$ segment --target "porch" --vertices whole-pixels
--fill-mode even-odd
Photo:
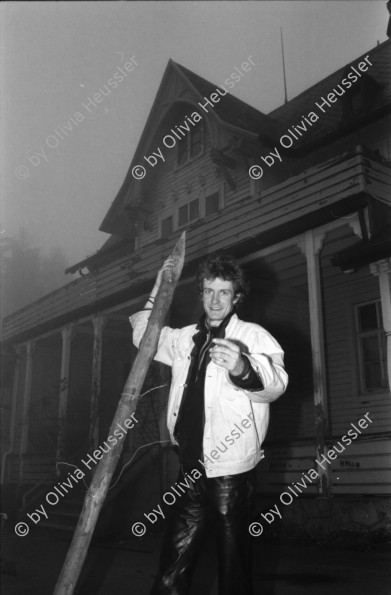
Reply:
[[[264,325],[283,346],[291,379],[287,394],[272,407],[272,420],[265,448],[270,454],[258,472],[258,488],[274,495],[301,477],[355,421],[368,412],[375,418],[370,430],[336,461],[307,490],[309,496],[344,494],[391,494],[391,479],[389,475],[389,367],[385,369],[386,383],[367,393],[360,384],[360,363],[355,354],[357,335],[352,316],[358,304],[379,302],[384,321],[390,320],[384,281],[390,277],[387,269],[375,277],[367,267],[350,276],[330,265],[330,257],[336,252],[351,245],[372,232],[371,210],[374,202],[386,200],[391,178],[389,169],[360,147],[353,153],[343,154],[266,191],[256,187],[253,195],[209,220],[188,229],[187,266],[177,291],[168,323],[174,327],[190,323],[198,316],[199,307],[190,278],[198,261],[212,251],[223,249],[235,254],[246,268],[253,288],[242,317]],[[5,482],[20,486],[23,493],[32,485],[41,487],[55,480],[56,462],[78,465],[81,458],[103,443],[134,354],[127,317],[142,305],[164,254],[169,252],[173,237],[144,246],[129,259],[121,259],[94,273],[73,282],[4,320],[4,334],[8,343],[16,346],[17,356],[9,409],[11,437],[3,464]],[[164,418],[169,372],[162,365],[153,367],[143,390],[156,389],[149,399],[141,400],[137,415],[142,421],[136,432],[129,432],[121,464],[126,464],[140,445],[167,440]],[[163,456],[161,467],[161,490],[175,477],[175,462],[167,466]]]

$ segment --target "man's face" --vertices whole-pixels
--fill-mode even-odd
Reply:
[[[234,289],[232,281],[225,280],[218,277],[212,280],[208,279],[203,279],[203,288],[202,299],[205,312],[210,326],[218,326],[232,310],[237,299],[234,294]]]

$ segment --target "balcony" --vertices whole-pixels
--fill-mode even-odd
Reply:
[[[186,263],[192,263],[212,251],[228,248],[238,255],[275,243],[332,219],[365,207],[370,199],[389,200],[389,190],[391,178],[391,169],[377,160],[360,146],[353,151],[342,154],[311,168],[255,196],[249,196],[204,221],[198,221],[196,226],[189,229],[187,240]],[[130,257],[119,259],[95,272],[76,280],[5,318],[3,322],[3,341],[18,342],[52,331],[73,320],[96,313],[114,305],[122,303],[147,291],[162,261],[162,254],[166,254],[174,246],[178,232],[166,238],[142,247]]]

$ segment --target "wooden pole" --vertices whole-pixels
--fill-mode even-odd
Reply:
[[[156,352],[160,333],[163,326],[165,317],[170,306],[175,288],[183,267],[185,252],[185,231],[179,239],[173,251],[172,255],[176,261],[172,272],[164,271],[161,285],[155,300],[146,330],[140,344],[138,353],[135,359],[128,377],[108,435],[113,435],[118,425],[123,426],[125,421],[135,412],[140,391],[151,363]],[[122,450],[124,439],[121,439],[106,453],[97,466],[91,483],[86,495],[80,517],[60,575],[52,595],[69,595],[73,593],[83,565],[97,520],[108,490],[114,471]]]

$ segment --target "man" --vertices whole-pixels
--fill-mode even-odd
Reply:
[[[283,351],[273,337],[259,325],[242,321],[236,316],[235,309],[246,293],[247,287],[242,269],[232,257],[223,254],[211,257],[199,267],[196,280],[205,312],[198,324],[178,329],[163,327],[155,359],[172,367],[172,380],[168,404],[167,421],[172,442],[179,448],[180,472],[177,486],[187,486],[182,496],[175,501],[162,549],[159,570],[151,595],[184,595],[189,593],[191,577],[206,525],[210,517],[216,530],[219,561],[219,595],[252,595],[249,542],[248,530],[253,489],[252,471],[263,456],[261,446],[266,434],[269,417],[269,403],[277,399],[287,388],[287,375],[283,366]],[[163,264],[145,309],[131,317],[134,344],[138,346],[145,330],[154,299],[160,286],[163,272],[172,269],[174,261],[170,256]]]

